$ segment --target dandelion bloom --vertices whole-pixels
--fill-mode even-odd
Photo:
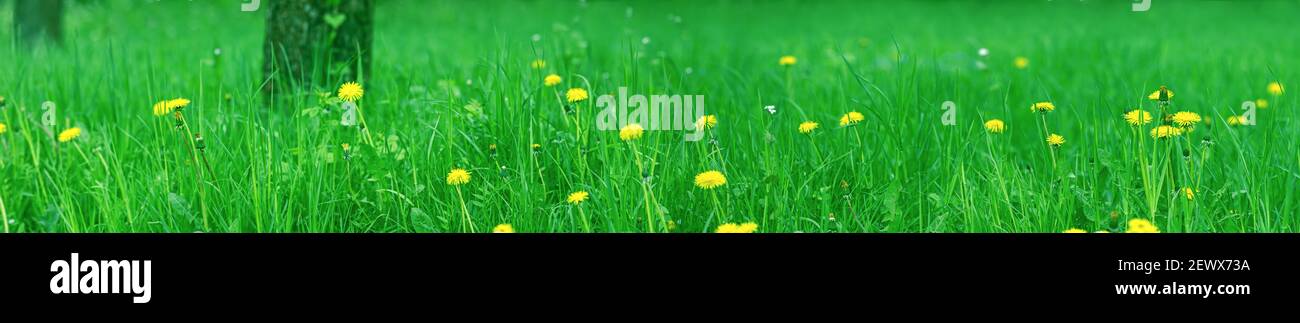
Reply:
[[[1284,93],[1284,89],[1282,85],[1278,82],[1270,82],[1272,83],[1268,84],[1267,91],[1272,95],[1276,96],[1280,95]]]
[[[855,125],[864,120],[864,115],[856,111],[852,111],[843,115],[840,119],[840,125],[842,126]]]
[[[724,175],[718,171],[707,171],[697,175],[695,178],[695,185],[701,189],[710,190],[725,185],[727,181]]]
[[[1158,101],[1166,101],[1170,100],[1174,96],[1174,92],[1166,87],[1162,85],[1159,89],[1149,95],[1148,98],[1149,100]],[[1162,94],[1166,95],[1162,99]]]
[[[155,116],[163,116],[168,114],[175,110],[187,107],[191,102],[190,100],[182,98],[178,98],[176,99],[160,101],[153,106],[153,112]]]
[[[446,180],[448,185],[458,186],[465,184],[469,182],[472,174],[464,169],[457,168],[450,171],[448,175]]]
[[[1190,201],[1194,200],[1195,196],[1195,192],[1192,188],[1188,187],[1183,187],[1182,192],[1185,197],[1188,201]]]
[[[1269,107],[1269,101],[1266,99],[1257,99],[1256,101],[1255,99],[1255,104],[1258,108],[1265,109]]]
[[[567,101],[571,103],[576,102],[582,101],[588,99],[588,93],[585,89],[579,88],[570,88],[566,93],[566,97]]]
[[[723,224],[718,227],[715,231],[717,233],[751,233],[755,232],[758,226],[755,222],[747,222],[742,224],[728,223]]]
[[[1151,130],[1150,134],[1153,138],[1158,139],[1162,139],[1182,135],[1183,130],[1179,128],[1166,125],[1161,125]]]
[[[1242,116],[1234,115],[1233,116],[1229,116],[1226,120],[1227,124],[1231,126],[1239,126],[1244,124],[1244,119]]]
[[[1159,233],[1159,229],[1151,222],[1145,219],[1139,219],[1135,218],[1128,221],[1128,226],[1127,233]]]
[[[1056,147],[1062,146],[1065,142],[1064,137],[1058,134],[1052,134],[1047,137],[1046,142],[1050,145]]]
[[[1139,109],[1135,109],[1125,114],[1124,118],[1127,122],[1133,126],[1141,126],[1149,123],[1152,121],[1152,117],[1150,113],[1146,111]]]
[[[1174,123],[1181,127],[1189,127],[1201,122],[1202,118],[1199,114],[1192,112],[1184,111],[1180,111],[1175,113],[1172,117]]]
[[[4,123],[0,123],[0,134],[2,134],[6,132],[7,131],[7,127]]]
[[[557,85],[562,82],[562,78],[561,77],[555,74],[549,74],[544,78],[543,82],[545,86],[553,86]]]
[[[802,123],[798,127],[798,132],[805,134],[809,134],[820,126],[817,122],[807,121]]]
[[[696,120],[695,124],[697,129],[710,129],[716,127],[717,123],[717,119],[716,115],[705,115]]]
[[[1087,231],[1085,230],[1080,229],[1076,228],[1070,228],[1072,229],[1065,230],[1064,233],[1087,233]]]
[[[1025,69],[1027,68],[1029,64],[1029,60],[1025,57],[1016,57],[1014,60],[1014,64],[1016,68],[1021,69]]]
[[[541,145],[536,143],[534,143],[530,145],[533,150],[539,150],[541,147]]]
[[[1032,104],[1030,110],[1033,112],[1049,112],[1054,110],[1055,108],[1054,104],[1050,102],[1040,102]]]
[[[515,233],[515,231],[512,225],[510,224],[499,224],[493,228],[493,233]]]
[[[1005,124],[1002,120],[998,119],[992,119],[985,122],[984,126],[989,133],[999,134],[1005,132]]]
[[[74,127],[65,130],[60,133],[57,138],[59,142],[68,142],[77,138],[82,134],[82,129],[78,127]]]
[[[570,194],[567,198],[567,202],[574,205],[578,205],[588,199],[589,193],[585,191],[578,191]]]
[[[779,65],[784,66],[791,66],[796,64],[798,59],[794,56],[788,55],[786,55],[779,58]]]
[[[364,91],[361,85],[356,82],[347,82],[342,85],[339,89],[337,95],[339,99],[350,102],[354,102],[362,98]]]
[[[620,139],[624,141],[628,141],[635,140],[641,138],[644,132],[644,129],[641,125],[633,123],[628,125],[624,127],[620,130],[619,135]]]

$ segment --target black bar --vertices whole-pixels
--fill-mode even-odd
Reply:
[[[812,306],[874,301],[1008,305],[1126,302],[1138,304],[1243,305],[1293,300],[1300,285],[1294,251],[1295,234],[856,234],[662,235],[532,235],[304,234],[282,235],[228,234],[30,234],[0,236],[0,249],[7,253],[0,275],[12,283],[1,291],[4,303],[22,307],[88,305],[130,308],[190,308],[200,304],[229,303],[365,307],[436,303],[447,308],[525,303],[533,305],[602,302],[627,305],[668,295],[676,303],[736,301]],[[150,302],[133,305],[131,295],[52,294],[50,263],[69,259],[73,252],[82,260],[151,260]],[[1249,285],[1249,295],[1116,295],[1116,284],[1173,284]],[[1158,262],[1165,267],[1150,273],[1119,270],[1119,261]],[[1169,271],[1170,260],[1177,260],[1183,270]],[[573,296],[559,297],[561,293],[579,292]]]

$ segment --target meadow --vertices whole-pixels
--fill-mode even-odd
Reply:
[[[341,81],[300,94],[263,96],[260,64],[265,13],[239,11],[237,1],[102,1],[80,1],[68,8],[64,46],[28,50],[12,43],[0,49],[0,211],[6,232],[716,232],[1295,232],[1300,230],[1300,151],[1295,94],[1300,44],[1290,22],[1300,7],[1296,1],[1155,1],[1150,11],[1134,13],[1124,1],[379,1],[376,8],[373,74],[355,89]],[[638,94],[704,95],[709,120],[704,141],[683,141],[681,131],[596,131],[594,98],[624,88]],[[12,8],[0,7],[0,39],[13,39]],[[348,101],[356,103],[364,130],[343,119]]]

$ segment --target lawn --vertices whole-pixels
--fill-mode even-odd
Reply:
[[[489,232],[508,228],[516,232],[1061,232],[1065,231],[1300,232],[1300,134],[1292,85],[1297,83],[1298,32],[1290,25],[1300,6],[1296,1],[1154,1],[1150,11],[1135,12],[1124,1],[377,1],[373,67],[356,104],[364,130],[347,122],[339,82],[297,94],[264,96],[261,59],[265,12],[241,12],[237,1],[99,1],[74,1],[66,13],[67,35],[63,46],[26,49],[11,42],[0,48],[0,209],[7,232]],[[620,87],[635,95],[703,95],[705,113],[716,119],[699,141],[685,141],[681,130],[617,131],[597,128],[599,95],[618,94]],[[183,124],[172,114],[155,115],[155,102],[185,97]],[[9,1],[0,8],[0,39],[14,38]],[[1162,102],[1162,85],[1175,95]],[[1051,133],[1064,143],[1048,144]]]

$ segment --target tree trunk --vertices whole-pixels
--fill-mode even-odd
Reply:
[[[269,81],[265,90],[269,93],[291,93],[299,90],[332,89],[344,82],[355,81],[364,83],[370,72],[373,32],[373,0],[266,0],[269,10],[264,44],[263,71]]]
[[[14,7],[14,31],[18,38],[18,42],[26,46],[30,46],[49,39],[52,43],[59,43],[62,39],[62,20],[64,5],[64,0],[15,0]]]

